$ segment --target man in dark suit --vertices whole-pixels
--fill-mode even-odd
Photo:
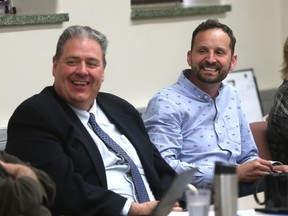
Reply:
[[[46,88],[40,93],[24,101],[14,112],[8,123],[8,135],[6,151],[17,156],[21,159],[47,172],[55,182],[57,191],[56,200],[52,210],[53,215],[81,215],[85,216],[100,215],[150,215],[157,203],[174,178],[176,173],[162,158],[150,140],[138,111],[130,104],[124,100],[111,94],[98,92],[104,79],[104,71],[106,64],[105,56],[108,42],[105,35],[87,26],[71,26],[65,30],[59,38],[55,55],[53,59],[53,67],[54,85]],[[90,119],[91,113],[96,117],[96,121],[105,132],[120,146],[124,149],[135,163],[145,186],[148,200],[142,203],[138,202],[141,198],[136,188],[134,178],[131,174],[132,170],[123,155],[112,151],[94,132]],[[176,205],[173,209],[181,209]]]

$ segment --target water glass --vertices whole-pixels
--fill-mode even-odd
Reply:
[[[186,201],[187,209],[189,213],[189,216],[208,216],[210,207],[211,193],[212,192],[208,189],[199,189],[196,191],[187,190],[185,191],[186,197]]]

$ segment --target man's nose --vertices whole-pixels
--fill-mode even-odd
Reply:
[[[83,75],[86,74],[84,75],[88,74],[87,66],[85,62],[81,62],[78,66],[77,71],[78,73]]]
[[[214,52],[209,52],[207,55],[206,60],[210,63],[214,63],[216,60]]]

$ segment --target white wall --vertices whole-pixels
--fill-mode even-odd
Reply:
[[[0,115],[0,127],[6,127],[9,118],[18,104],[28,97],[42,90],[44,86],[53,84],[53,78],[51,74],[52,60],[57,40],[64,28],[73,24],[89,25],[105,33],[109,40],[106,75],[102,90],[114,93],[126,99],[137,107],[145,106],[152,95],[161,88],[175,82],[181,70],[187,67],[186,60],[186,53],[190,46],[191,33],[198,24],[208,18],[216,18],[227,24],[233,29],[237,39],[236,50],[239,60],[237,69],[254,67],[260,90],[275,88],[281,83],[279,71],[282,61],[282,45],[285,37],[288,32],[286,22],[287,16],[283,7],[288,8],[285,0],[278,1],[264,0],[226,0],[225,4],[232,4],[232,11],[224,14],[157,19],[150,19],[139,21],[130,21],[130,0],[91,0],[81,1],[77,0],[41,1],[52,3],[50,7],[44,4],[35,4],[41,0],[27,0],[24,5],[13,1],[18,11],[24,13],[42,11],[68,12],[71,20],[60,25],[41,25],[17,27],[0,27],[1,50],[0,55],[0,98],[1,102]],[[27,1],[35,7],[27,7]]]
[[[281,41],[283,45],[288,35],[288,29],[287,25],[288,15],[287,11],[288,5],[288,1],[282,0],[281,9],[281,18],[280,22],[281,24],[281,28],[282,32],[281,30],[282,35],[281,36]]]

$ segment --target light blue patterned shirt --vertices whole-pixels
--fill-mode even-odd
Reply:
[[[189,69],[183,71],[180,76],[177,83],[163,89],[159,92],[150,100],[146,111],[143,115],[143,119],[151,140],[156,146],[165,160],[179,173],[194,167],[198,170],[194,179],[190,182],[199,188],[211,188],[213,183],[214,169],[214,165],[215,161],[221,161],[230,163],[236,165],[258,158],[258,151],[253,138],[249,125],[243,112],[242,112],[240,100],[234,88],[223,84],[219,90],[216,98],[212,99],[208,94],[201,90],[185,77],[183,73],[188,72]]]

